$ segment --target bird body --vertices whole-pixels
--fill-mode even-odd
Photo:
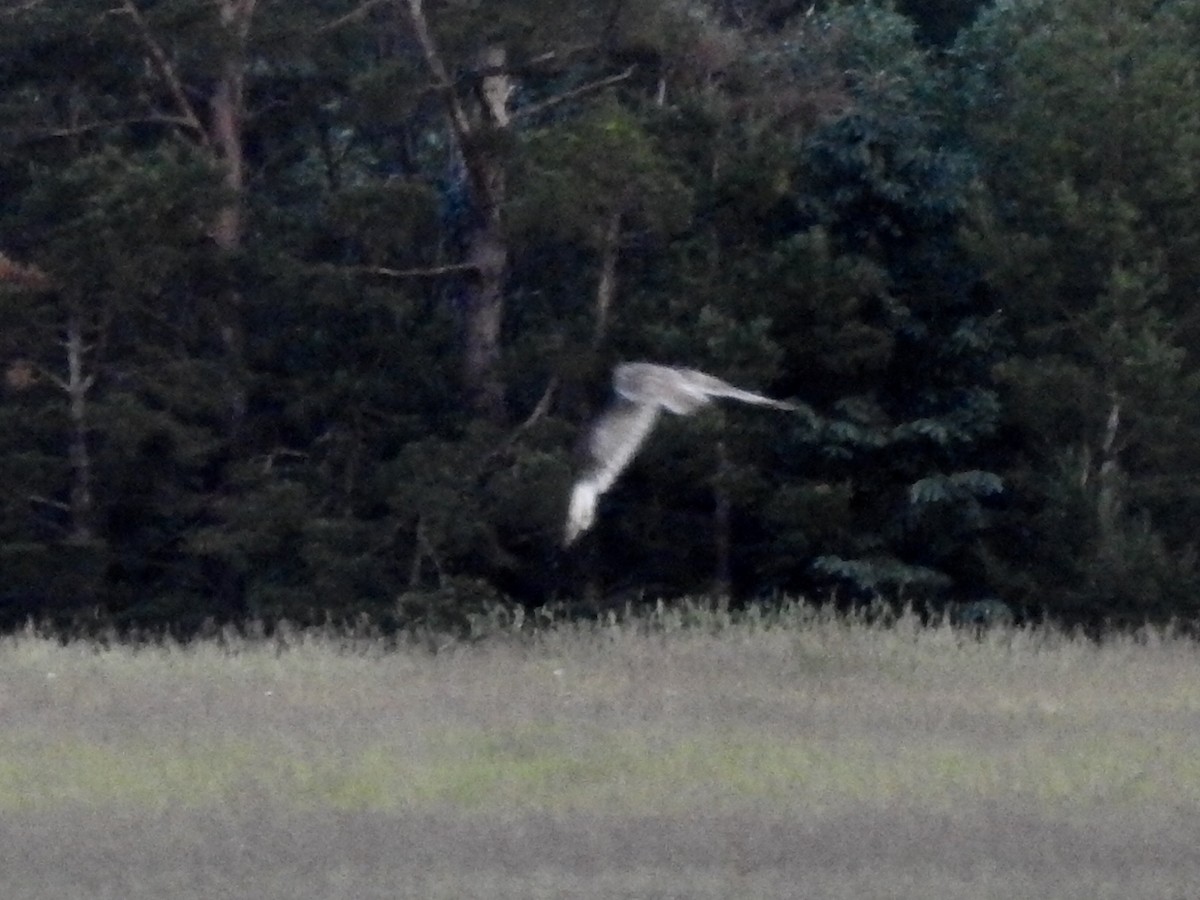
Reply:
[[[648,436],[662,409],[680,415],[688,415],[722,397],[794,412],[796,405],[737,388],[715,377],[696,370],[642,362],[620,364],[614,368],[613,383],[616,399],[591,425],[586,444],[589,466],[574,484],[569,504],[564,543],[570,545],[593,524],[599,497],[605,493],[629,464]]]

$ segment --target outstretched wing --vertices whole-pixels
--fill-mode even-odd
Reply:
[[[587,450],[589,457],[589,467],[576,483],[572,492],[565,535],[565,544],[569,545],[593,523],[598,498],[609,489],[643,444],[658,415],[658,406],[652,403],[637,403],[620,398],[594,422],[587,439]]]
[[[676,414],[687,415],[710,403],[713,397],[723,397],[753,404],[788,410],[797,409],[795,405],[738,388],[720,379],[697,370],[647,363],[627,363],[617,366],[614,372],[614,388],[620,396],[637,403],[654,403]]]
[[[690,386],[691,390],[704,394],[709,397],[722,397],[752,404],[790,411],[795,411],[799,409],[796,404],[771,398],[757,393],[741,389],[711,375],[692,369],[677,370]]]
[[[593,424],[588,439],[588,450],[592,464],[587,475],[599,485],[601,492],[606,491],[626,467],[644,442],[657,418],[658,408],[653,404],[639,404],[617,399]]]

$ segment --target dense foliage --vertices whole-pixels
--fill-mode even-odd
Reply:
[[[881,598],[939,606],[996,597],[1017,613],[1092,623],[1195,616],[1200,598],[1193,536],[1200,525],[1200,321],[1194,309],[1200,278],[1200,14],[1187,2],[1051,0],[917,4],[648,1],[643,3],[435,0],[24,0],[0,5],[0,486],[0,615],[193,627],[205,620],[354,618],[445,624],[496,601],[577,608],[710,591],[745,601],[792,591],[853,602]],[[793,417],[733,407],[666,422],[603,503],[598,527],[573,549],[560,544],[578,430],[605,400],[611,363],[634,357],[688,365],[804,405]]]

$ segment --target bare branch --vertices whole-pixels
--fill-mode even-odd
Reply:
[[[428,67],[436,82],[438,87],[445,95],[455,133],[461,145],[465,145],[472,131],[469,120],[455,91],[448,71],[432,37],[422,6],[422,0],[406,0],[415,35],[420,45]]]
[[[34,370],[37,375],[49,382],[65,393],[69,394],[71,390],[71,386],[67,380],[57,375],[49,369],[40,365],[35,365]]]
[[[531,427],[543,418],[549,411],[559,384],[559,377],[556,373],[550,379],[541,397],[529,415],[516,429],[513,438]]]
[[[597,80],[549,98],[543,101],[523,107],[515,111],[514,118],[524,118],[541,112],[550,107],[613,84],[618,83],[629,78],[635,70],[636,66],[631,66],[622,72]]]
[[[133,20],[154,63],[178,107],[183,123],[197,134],[201,143],[207,145],[209,138],[206,130],[187,97],[186,92],[169,58],[151,31],[148,24],[133,0],[124,0],[120,11],[128,16]]]
[[[45,366],[34,364],[31,369],[35,375],[53,385],[67,395],[83,397],[91,390],[95,383],[95,373],[90,373],[86,376],[82,376],[80,355],[84,349],[80,347],[76,347],[74,355],[69,355],[69,360],[71,372],[64,378]]]
[[[485,210],[498,206],[495,172],[491,170],[478,152],[472,151],[472,138],[476,130],[470,120],[431,33],[422,6],[422,0],[405,0],[414,32],[437,90],[442,95],[457,145],[480,207]],[[497,116],[495,108],[489,108],[494,120],[501,125],[507,124],[507,109]]]
[[[460,272],[476,271],[478,267],[473,263],[454,263],[439,266],[423,267],[408,269],[396,269],[379,266],[331,266],[332,271],[347,272],[396,278],[423,277],[433,277]]]
[[[364,18],[370,11],[391,1],[389,0],[368,0],[349,12],[317,28],[317,33],[331,31]]]
[[[7,16],[16,16],[33,9],[43,4],[46,0],[24,0],[24,2],[19,2],[9,8],[0,10],[0,14]]]
[[[184,117],[165,114],[152,114],[152,115],[97,121],[75,126],[29,131],[16,137],[16,143],[72,137],[89,133],[100,129],[141,124],[159,124],[190,128],[194,127],[193,123]]]
[[[51,499],[42,495],[33,494],[29,494],[25,496],[29,502],[54,509],[65,511],[69,511],[70,507],[67,503]]]
[[[543,63],[562,61],[564,62],[577,55],[595,50],[597,45],[593,42],[586,42],[549,50],[528,59],[521,68],[534,68]]]
[[[542,395],[526,419],[514,428],[510,432],[500,443],[480,458],[477,466],[476,477],[484,477],[494,462],[511,451],[521,436],[549,413],[560,382],[559,374],[552,374]]]

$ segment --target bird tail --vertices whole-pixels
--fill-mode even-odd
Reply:
[[[564,538],[564,546],[569,546],[585,531],[593,525],[599,494],[596,486],[589,478],[580,481],[575,485],[571,495]]]

